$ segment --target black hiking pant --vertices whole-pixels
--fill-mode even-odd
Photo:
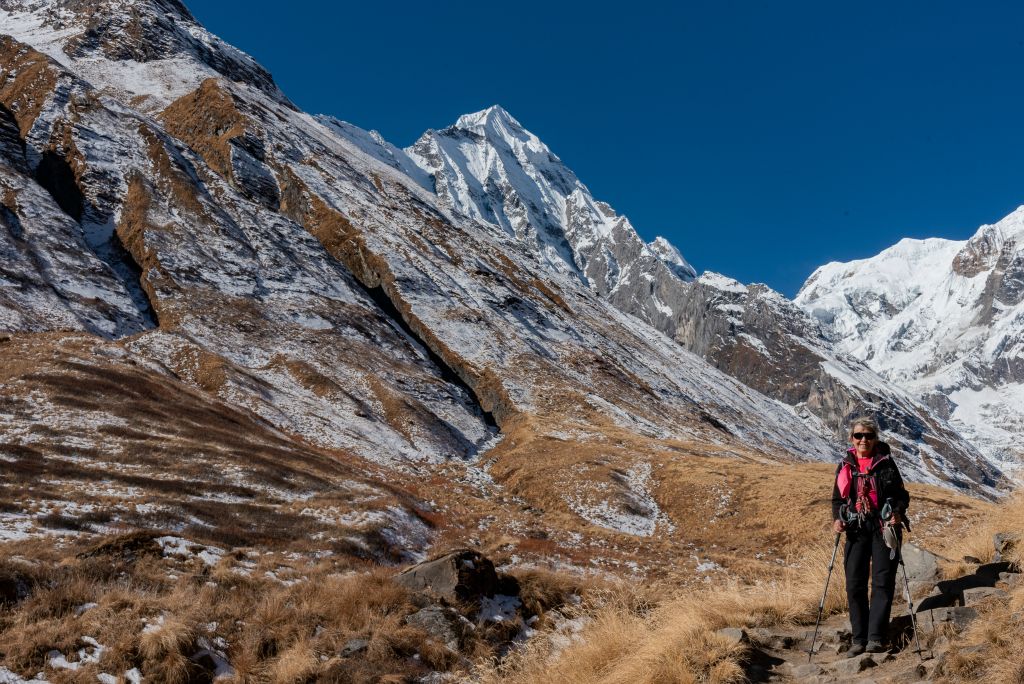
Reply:
[[[865,644],[869,641],[883,643],[887,640],[888,628],[898,568],[898,558],[890,559],[890,552],[875,521],[868,524],[869,529],[848,529],[844,552],[844,565],[853,643]],[[869,577],[871,586],[870,605],[868,591]]]

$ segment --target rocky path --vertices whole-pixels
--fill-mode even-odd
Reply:
[[[940,659],[927,648],[927,641],[922,633],[923,654],[919,657],[913,642],[884,653],[864,654],[849,659],[845,653],[851,645],[848,616],[842,613],[824,621],[817,640],[813,658],[807,658],[813,628],[801,627],[785,630],[755,630],[749,635],[754,654],[749,670],[750,681],[773,682],[903,682],[930,679]]]
[[[890,651],[847,657],[851,637],[848,614],[839,614],[822,621],[812,658],[808,656],[814,625],[769,629],[759,628],[743,632],[733,629],[723,631],[748,643],[750,650],[747,666],[748,680],[755,682],[831,682],[890,683],[933,680],[942,673],[942,664],[952,638],[979,615],[978,607],[986,602],[1008,599],[1007,590],[1024,580],[1014,567],[1004,562],[977,565],[973,573],[951,580],[936,581],[928,595],[915,601],[915,612],[922,651],[918,652],[909,612],[899,592],[893,610],[890,634]]]

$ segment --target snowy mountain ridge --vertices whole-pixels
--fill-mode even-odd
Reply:
[[[824,339],[816,321],[779,294],[759,284],[750,289],[726,277],[708,272],[695,281],[695,272],[676,247],[662,237],[645,244],[630,223],[606,204],[593,199],[577,177],[537,138],[500,106],[459,117],[454,125],[440,131],[428,131],[403,154],[376,134],[365,134],[348,124],[336,124],[335,129],[391,167],[406,173],[411,163],[428,176],[442,204],[455,212],[498,227],[539,255],[554,273],[581,277],[591,289],[621,310],[651,324],[684,346],[748,385],[791,406],[815,430],[839,436],[850,413],[867,411],[880,415],[902,449],[922,456],[935,470],[931,476],[924,465],[914,465],[918,478],[945,477],[961,467],[971,480],[990,481],[985,467],[975,470],[980,453],[929,416],[929,409],[899,389],[886,384],[856,358],[834,350]],[[414,171],[410,175],[422,186],[422,175]]]
[[[1024,453],[1019,444],[1024,425],[1024,281],[1024,206],[993,225],[982,225],[969,240],[904,240],[871,258],[822,266],[811,275],[796,297],[796,303],[821,322],[824,333],[836,347],[864,361],[880,375],[928,403],[973,441],[981,446],[1005,468],[1020,470]]]

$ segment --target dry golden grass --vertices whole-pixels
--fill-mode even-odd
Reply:
[[[962,634],[956,635],[943,664],[941,682],[998,682],[1012,684],[1024,684],[1024,660],[1021,656],[1020,644],[1024,642],[1024,584],[1019,584],[1010,590],[1008,600],[988,600],[981,606],[979,615]],[[1014,563],[1018,569],[1024,568],[1024,494],[1018,493],[998,507],[989,518],[968,536],[963,538],[956,550],[976,557],[985,562],[992,561],[994,553],[993,534],[997,532],[1016,534],[1019,541],[1003,560]]]
[[[0,662],[25,676],[45,669],[53,649],[73,660],[85,634],[107,647],[99,664],[83,666],[84,673],[121,672],[136,666],[151,681],[184,682],[202,672],[194,656],[200,649],[200,638],[209,643],[219,636],[228,644],[225,654],[241,682],[253,677],[267,681],[304,681],[326,669],[322,656],[336,656],[349,638],[368,638],[372,645],[360,665],[369,677],[395,672],[410,672],[406,656],[419,650],[427,635],[402,625],[402,618],[416,609],[405,590],[390,582],[387,575],[372,571],[342,575],[326,566],[308,569],[309,581],[289,587],[262,576],[234,574],[232,582],[216,582],[211,577],[226,578],[227,568],[218,568],[218,575],[188,575],[189,566],[180,560],[152,558],[147,561],[127,561],[121,557],[91,557],[52,562],[52,558],[38,558],[36,563],[9,559],[0,562],[2,576],[18,575],[33,588],[29,597],[0,610]],[[431,665],[444,664],[435,657]]]
[[[94,681],[99,673],[118,675],[136,667],[148,681],[179,683],[208,680],[216,661],[199,656],[211,648],[232,667],[235,682],[289,682],[328,681],[351,682],[410,681],[431,671],[448,672],[464,669],[466,656],[486,659],[507,648],[516,631],[500,624],[478,625],[464,634],[461,653],[453,652],[429,633],[405,623],[405,618],[423,607],[425,599],[391,581],[395,570],[343,558],[305,558],[293,553],[263,552],[256,561],[242,551],[225,555],[214,569],[186,558],[161,557],[156,544],[144,545],[147,535],[140,533],[89,547],[57,549],[43,540],[19,545],[19,554],[0,555],[0,581],[16,579],[28,590],[26,594],[0,604],[0,664],[28,678],[43,670],[52,681]],[[517,580],[540,614],[563,607],[569,594],[581,589],[576,581],[534,571]],[[86,636],[106,647],[98,663],[82,663],[76,672],[56,670],[50,664],[53,650],[76,662]],[[365,650],[345,656],[344,647],[354,640],[365,640]],[[269,570],[299,579],[289,586],[264,574]],[[471,619],[475,615],[469,605],[462,607]]]
[[[620,584],[594,595],[582,608],[568,616],[587,621],[578,639],[566,645],[566,637],[548,633],[531,641],[527,646],[501,662],[481,663],[474,675],[487,684],[553,683],[576,684],[637,684],[669,682],[745,682],[743,663],[746,648],[717,633],[723,627],[775,627],[814,621],[832,550],[831,544],[820,544],[808,549],[803,561],[808,570],[784,570],[758,584],[734,583],[681,592],[668,581],[650,585]],[[826,603],[826,615],[845,609],[845,588],[840,568],[832,577]]]
[[[528,516],[494,503],[478,502],[475,513],[495,518],[483,537],[485,552],[500,564],[516,557],[543,565],[554,559],[562,564],[620,574],[627,563],[637,563],[646,578],[668,578],[681,583],[704,582],[704,576],[692,571],[700,562],[713,561],[725,569],[715,579],[728,576],[751,580],[778,576],[779,569],[801,561],[810,542],[829,538],[831,484],[835,466],[827,463],[797,463],[773,459],[764,454],[695,442],[683,442],[649,439],[605,423],[576,430],[572,439],[547,435],[556,428],[537,420],[524,420],[491,452],[493,477],[510,493],[528,503]],[[912,503],[911,514],[916,526],[910,539],[945,556],[960,534],[983,520],[994,505],[937,487],[911,485]],[[640,538],[588,523],[571,507],[569,499],[606,501],[628,512],[630,503],[623,476],[639,468],[650,468],[649,491],[668,524],[660,522],[652,536]],[[572,532],[582,533],[582,541],[573,541]]]
[[[767,577],[755,585],[737,583],[681,593],[668,591],[665,584],[640,590],[634,585],[622,585],[601,595],[572,615],[588,620],[575,642],[551,630],[503,661],[480,664],[475,676],[487,684],[565,683],[638,684],[661,682],[744,682],[744,649],[717,634],[722,627],[773,627],[813,623],[832,548],[820,541],[812,545],[794,567],[782,570],[774,580]],[[956,636],[944,665],[944,682],[1024,682],[1024,671],[1017,648],[1024,636],[1024,587],[1016,588],[1007,603],[992,602],[964,634]],[[1019,497],[987,509],[990,515],[969,534],[946,544],[947,554],[970,551],[981,554],[991,546],[994,531],[1024,533],[1024,497]],[[842,565],[834,571],[826,603],[826,615],[846,610]],[[1024,550],[1019,546],[1011,559],[1020,565]],[[943,499],[944,495],[930,490],[927,495]],[[979,557],[991,561],[991,551]]]

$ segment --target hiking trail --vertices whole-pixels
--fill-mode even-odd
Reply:
[[[943,662],[952,640],[979,615],[979,608],[988,602],[1009,600],[1008,590],[1024,581],[1018,569],[1005,561],[978,565],[974,573],[949,580],[938,581],[928,595],[914,600],[914,604],[922,652],[919,656],[905,599],[899,591],[892,610],[889,651],[879,653],[866,653],[850,658],[846,653],[852,643],[848,613],[842,613],[823,618],[815,645],[815,653],[809,662],[808,655],[814,629],[813,624],[743,630],[728,628],[720,632],[747,644],[749,651],[746,661],[746,674],[750,682],[852,682],[885,684],[912,681],[930,681],[941,675]]]

